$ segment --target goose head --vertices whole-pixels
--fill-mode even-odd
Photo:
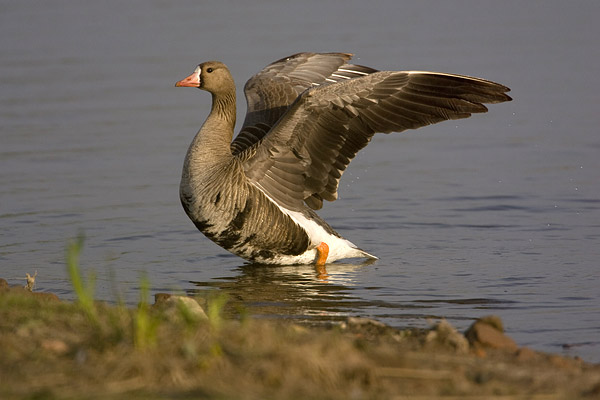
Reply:
[[[195,87],[209,92],[215,94],[226,93],[232,89],[235,90],[235,86],[230,72],[225,64],[217,61],[209,61],[198,65],[192,74],[176,83],[175,87]]]

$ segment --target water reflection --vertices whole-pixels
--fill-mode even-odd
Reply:
[[[373,263],[373,259],[359,264],[337,263],[326,266],[329,271],[318,269],[314,266],[307,265],[287,266],[278,266],[254,264],[245,264],[238,267],[239,274],[232,277],[217,278],[209,281],[191,281],[197,287],[187,292],[193,295],[206,295],[208,291],[217,289],[227,294],[230,299],[229,313],[236,313],[241,308],[248,310],[252,315],[280,318],[289,318],[305,322],[319,322],[340,320],[351,314],[358,314],[362,308],[373,306],[372,303],[353,293],[361,269]]]
[[[281,266],[254,264],[244,264],[234,269],[235,276],[218,277],[205,281],[191,281],[193,288],[187,290],[188,294],[209,297],[216,292],[225,293],[230,300],[224,314],[233,318],[244,312],[258,318],[285,318],[296,322],[314,324],[333,323],[344,320],[349,316],[368,316],[397,327],[424,327],[442,318],[446,319],[460,328],[465,328],[476,318],[481,317],[481,310],[500,310],[519,307],[519,302],[506,299],[462,296],[453,297],[444,292],[437,294],[419,294],[409,287],[403,290],[381,287],[364,286],[365,268],[375,261],[371,260],[359,264],[337,263],[327,265],[327,270],[320,270],[311,265]]]

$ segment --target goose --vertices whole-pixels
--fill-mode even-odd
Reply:
[[[175,87],[195,87],[209,92],[213,96],[210,113],[190,145],[185,158],[180,185],[180,200],[187,215],[202,233],[223,248],[253,263],[268,264],[312,264],[320,266],[345,258],[377,259],[377,257],[361,249],[338,233],[315,212],[323,206],[323,200],[336,201],[341,176],[357,153],[368,144],[375,133],[399,132],[447,120],[464,118],[487,111],[485,103],[498,103],[511,100],[506,86],[480,78],[444,73],[417,71],[385,71],[350,63],[351,53],[314,53],[304,52],[285,57],[270,64],[247,81],[244,88],[247,105],[247,113],[239,134],[233,139],[236,116],[236,85],[225,63],[214,61],[203,62],[196,67],[192,74],[176,83]]]

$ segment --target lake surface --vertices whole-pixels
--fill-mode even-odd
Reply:
[[[24,273],[38,271],[37,290],[54,292],[66,300],[74,297],[65,268],[65,245],[82,232],[86,238],[81,261],[84,270],[97,274],[96,298],[115,302],[121,296],[129,305],[138,302],[140,278],[148,276],[154,291],[179,291],[193,294],[218,289],[255,315],[320,323],[356,315],[372,317],[397,327],[425,327],[443,317],[463,331],[478,317],[495,313],[503,319],[508,334],[520,345],[600,362],[600,164],[598,48],[600,4],[593,2],[477,2],[400,4],[394,1],[371,4],[352,0],[341,3],[321,0],[290,4],[271,2],[185,2],[147,1],[123,2],[1,2],[0,12],[0,275],[13,284],[24,284]],[[205,239],[185,216],[178,199],[179,176],[186,148],[210,109],[210,95],[197,90],[173,88],[174,82],[188,75],[199,62],[216,58],[227,63],[238,82],[240,122],[245,112],[241,89],[246,79],[272,61],[300,51],[354,51],[355,62],[381,69],[430,70],[478,76],[511,86],[514,102],[490,106],[490,112],[401,134],[380,135],[354,160],[340,184],[340,199],[320,212],[341,234],[381,259],[371,264],[335,264],[328,267],[328,277],[320,279],[311,267],[260,267],[249,265]]]

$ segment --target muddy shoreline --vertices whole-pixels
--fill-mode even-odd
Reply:
[[[340,324],[312,327],[284,321],[247,318],[227,319],[221,315],[227,299],[222,297],[194,298],[156,293],[154,302],[142,301],[136,309],[102,303],[66,302],[52,294],[11,287],[4,280],[0,281],[0,399],[97,399],[104,398],[151,399],[166,398],[189,399],[355,399],[456,398],[551,399],[600,398],[600,367],[578,359],[537,352],[520,346],[504,334],[501,319],[492,316],[476,321],[465,334],[443,321],[430,329],[396,329],[366,318],[349,318]]]

